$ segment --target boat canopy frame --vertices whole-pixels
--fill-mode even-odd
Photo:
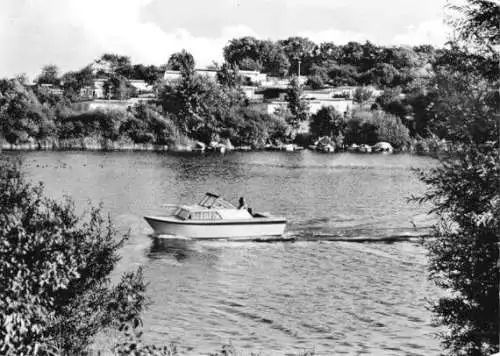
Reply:
[[[207,192],[203,198],[198,205],[205,208],[209,209],[213,208],[230,209],[237,209],[234,205],[222,198],[218,195],[211,193]]]

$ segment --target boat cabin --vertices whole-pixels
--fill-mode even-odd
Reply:
[[[234,205],[217,195],[210,193],[206,193],[205,197],[197,205],[185,206],[179,206],[177,210],[174,212],[174,216],[181,220],[212,221],[223,220],[252,219],[253,217],[248,211],[247,209],[237,209]]]

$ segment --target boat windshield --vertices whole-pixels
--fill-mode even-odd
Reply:
[[[200,201],[199,205],[206,208],[216,208],[231,209],[235,209],[235,206],[225,200],[217,195],[209,193],[206,193],[205,197]]]

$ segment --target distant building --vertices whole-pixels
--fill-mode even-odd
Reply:
[[[266,74],[255,71],[240,70],[238,72],[242,79],[244,85],[260,85],[268,79]],[[209,78],[215,80],[216,80],[217,76],[217,69],[213,68],[195,68],[195,73]],[[181,77],[180,71],[166,70],[164,73],[163,79],[168,82],[175,81]]]
[[[289,87],[290,83],[290,78],[283,78],[268,76],[265,81],[264,80],[261,84],[262,87],[266,88],[285,89]],[[304,76],[300,76],[298,79],[300,84],[304,85],[308,78]]]
[[[266,80],[261,83],[261,87],[263,88],[280,89],[284,89],[288,88],[289,84],[289,80],[287,79],[280,78],[274,77],[267,77]]]
[[[353,105],[353,101],[349,99],[337,98],[326,98],[322,99],[318,99],[308,100],[309,108],[309,112],[311,115],[315,114],[323,107],[333,107],[338,112],[345,115],[352,111]]]
[[[105,99],[105,93],[104,86],[106,82],[109,79],[102,77],[94,79],[92,85],[82,87],[80,90],[79,94],[80,98],[85,99]]]
[[[356,91],[357,87],[358,86],[340,86],[332,89],[332,97],[343,97],[351,99],[354,97],[354,92]]]
[[[105,84],[108,79],[106,78],[98,78],[93,81],[92,92],[92,98],[97,99],[101,99],[105,98],[105,92],[104,88]]]
[[[151,85],[150,85],[143,80],[142,80],[133,79],[129,80],[130,85],[135,88],[136,94],[137,97],[142,98],[149,98],[151,99],[156,97],[155,88]]]
[[[206,77],[210,79],[216,80],[217,76],[217,70],[215,69],[195,69],[195,73],[202,76]]]
[[[256,102],[262,102],[264,98],[263,94],[257,92],[258,88],[254,86],[241,86],[241,89],[245,95],[245,97],[251,101]]]
[[[311,99],[307,100],[309,108],[309,114],[313,115],[317,113],[322,107],[332,107],[336,109],[339,113],[344,114],[351,112],[353,105],[353,101],[349,99],[337,98],[326,98],[324,99]],[[284,100],[276,100],[267,102],[267,114],[274,114],[278,110],[285,110],[288,106],[288,102]]]
[[[181,76],[180,71],[166,70],[164,73],[163,79],[167,82],[171,82],[180,79]]]
[[[170,70],[165,70],[163,79],[168,82],[171,82],[177,80],[181,78],[181,73],[180,71]],[[217,70],[213,69],[195,69],[195,73],[215,80],[217,74]]]
[[[378,89],[372,86],[370,86],[366,87],[372,91],[372,99],[375,99],[379,97],[383,94],[384,91],[380,89]]]
[[[267,102],[267,113],[271,115],[276,113],[277,111],[282,110],[286,110],[288,106],[288,102],[287,102],[283,100],[274,100],[276,101],[271,101]]]
[[[267,74],[256,71],[243,70],[239,70],[238,72],[241,78],[244,85],[255,86],[261,86],[262,84],[263,83],[267,81]]]
[[[49,93],[53,95],[55,95],[62,96],[64,93],[63,89],[60,87],[53,84],[38,84],[38,87],[45,90]]]
[[[141,102],[147,102],[150,100],[147,98],[133,98],[126,100],[92,100],[75,103],[72,106],[73,109],[79,111],[86,111],[99,109],[106,110],[118,110],[125,111],[128,109]]]
[[[288,87],[282,87],[284,88],[276,87],[258,87],[260,88],[256,88],[256,93],[262,95],[264,100],[285,100],[288,91]]]
[[[92,99],[93,97],[93,86],[85,86],[81,88],[78,95],[80,99]]]
[[[134,79],[130,79],[129,82],[137,91],[139,94],[139,92],[143,93],[152,92],[154,87],[148,84],[143,80]]]
[[[317,99],[318,100],[326,99],[330,99],[334,98],[334,89],[332,88],[325,88],[327,89],[309,90],[303,90],[303,97],[306,99],[313,100]]]

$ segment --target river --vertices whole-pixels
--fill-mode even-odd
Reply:
[[[243,352],[261,352],[265,355],[282,355],[314,350],[317,355],[436,355],[440,351],[428,306],[438,292],[426,278],[426,255],[420,241],[428,234],[432,221],[426,214],[426,209],[406,200],[412,195],[422,193],[424,188],[410,168],[430,168],[436,163],[432,159],[409,155],[392,155],[320,154],[311,151],[293,152],[237,152],[224,155],[178,155],[154,153],[30,152],[5,154],[21,156],[30,179],[44,182],[47,194],[58,199],[65,195],[71,195],[80,211],[91,203],[102,202],[104,211],[110,214],[121,232],[130,230],[131,236],[124,249],[116,274],[143,265],[151,304],[144,315],[145,338],[148,342],[160,344],[176,343],[182,354],[195,355],[219,350],[222,344],[230,343]],[[256,242],[160,240],[150,238],[151,228],[142,220],[143,215],[161,212],[161,204],[198,201],[205,192],[216,192],[235,202],[242,195],[254,211],[268,211],[288,217],[286,236],[294,241]]]

